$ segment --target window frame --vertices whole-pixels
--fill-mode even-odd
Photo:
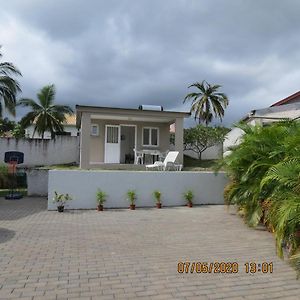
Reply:
[[[146,126],[148,127],[143,127],[142,130],[142,143],[143,147],[159,147],[159,139],[160,135],[159,131],[159,127],[150,127]],[[156,130],[157,132],[157,145],[152,145],[152,130]],[[144,129],[149,129],[149,141],[148,139],[149,144],[144,144]]]
[[[93,136],[99,136],[99,124],[93,124],[92,122],[91,126],[90,135]],[[93,132],[93,128],[96,128],[96,133]]]

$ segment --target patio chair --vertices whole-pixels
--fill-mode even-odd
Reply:
[[[137,151],[139,150],[134,149],[135,157],[134,163],[137,164],[143,164],[144,157],[143,156],[143,152],[141,151]]]
[[[179,153],[178,151],[170,151],[167,155],[163,162],[159,161],[157,161],[153,164],[149,165],[146,165],[146,170],[153,169],[162,170],[166,171],[167,170],[175,170],[180,171],[182,167],[182,165],[176,164],[175,163],[177,157]]]

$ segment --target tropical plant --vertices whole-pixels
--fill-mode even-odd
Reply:
[[[226,204],[236,204],[244,217],[247,224],[254,226],[262,222],[274,233],[276,240],[277,252],[280,257],[284,256],[283,248],[287,249],[288,253],[293,259],[294,264],[300,272],[300,181],[300,123],[288,121],[274,123],[266,127],[258,126],[238,125],[245,132],[239,145],[231,148],[231,153],[220,162],[219,167],[223,167],[226,171],[231,181],[226,187],[224,193]]]
[[[135,205],[136,197],[137,199],[136,192],[133,190],[128,190],[127,193],[127,198],[131,205]]]
[[[0,136],[6,136],[6,134],[10,132],[14,129],[15,125],[15,122],[8,119],[9,118],[3,118],[5,119],[0,118]]]
[[[96,194],[97,202],[100,204],[98,205],[103,205],[106,200],[107,196],[107,194],[103,191],[100,189],[99,188]]]
[[[184,197],[187,202],[187,203],[191,203],[192,204],[193,202],[194,194],[192,190],[189,190],[184,193]]]
[[[212,121],[213,117],[218,117],[222,121],[225,112],[225,108],[229,105],[229,100],[225,94],[218,91],[221,86],[222,85],[210,84],[205,81],[200,82],[202,83],[197,82],[189,86],[188,88],[194,87],[199,90],[196,92],[190,93],[186,95],[183,102],[190,100],[192,101],[191,108],[190,112],[194,114],[194,118],[199,120],[199,123],[203,121],[207,125]]]
[[[159,190],[155,190],[153,193],[154,198],[156,202],[157,203],[161,203],[161,192]]]
[[[261,186],[262,188],[268,185],[275,186],[270,196],[272,202],[268,216],[268,221],[273,225],[275,233],[277,248],[279,256],[283,256],[282,244],[288,247],[290,254],[294,254],[299,246],[299,239],[295,236],[300,229],[300,194],[299,196],[300,188],[300,154],[298,158],[287,158],[283,161],[278,163],[271,168],[261,182]]]
[[[16,98],[17,93],[22,91],[21,90],[19,83],[11,76],[22,76],[21,72],[11,63],[9,62],[3,62],[1,63],[0,64],[0,117],[2,117],[3,111],[3,107],[5,107],[9,113],[15,116]],[[2,55],[0,52],[0,57],[1,59]],[[0,48],[1,50],[1,45]]]
[[[201,160],[202,154],[206,149],[210,147],[223,142],[226,134],[228,133],[229,129],[222,127],[206,127],[200,124],[195,127],[187,128],[189,129],[184,129],[184,150],[188,150],[192,151],[198,155],[198,159]]]
[[[20,123],[16,123],[12,131],[12,136],[16,138],[24,138],[25,136],[25,130]]]
[[[32,99],[24,98],[20,100],[17,104],[25,107],[30,108],[31,111],[26,114],[21,120],[20,122],[23,127],[26,128],[34,123],[33,137],[36,131],[44,140],[44,135],[47,130],[51,133],[51,137],[54,138],[56,132],[63,132],[64,130],[63,123],[66,119],[66,115],[70,115],[73,114],[73,110],[69,106],[63,105],[55,105],[54,100],[56,91],[54,85],[49,85],[42,88],[37,95],[38,100],[37,102]]]
[[[60,194],[56,191],[54,191],[53,203],[56,203],[58,207],[60,206],[64,206],[68,201],[72,200],[72,198],[68,193],[64,194]]]

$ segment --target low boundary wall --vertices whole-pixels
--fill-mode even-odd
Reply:
[[[65,164],[79,162],[79,138],[70,136],[57,136],[55,139],[51,140],[34,139],[24,138],[19,139],[11,138],[0,138],[0,161],[4,161],[4,153],[8,151],[20,151],[24,153],[24,163],[19,166],[22,167],[31,167],[48,165]]]
[[[185,172],[133,171],[104,171],[82,170],[49,170],[48,195],[48,210],[56,209],[56,205],[52,201],[55,190],[59,193],[68,193],[72,196],[73,200],[68,202],[67,208],[72,209],[93,209],[97,206],[96,199],[96,194],[98,187],[108,194],[108,197],[104,207],[111,208],[126,208],[130,205],[126,198],[126,192],[130,189],[136,190],[137,195],[136,207],[152,207],[156,204],[153,199],[153,190],[160,190],[162,194],[162,200],[163,206],[174,206],[185,205],[183,194],[190,188],[195,194],[194,204],[224,204],[223,195],[224,187],[228,181],[225,173],[221,172],[216,175],[212,172]]]
[[[29,169],[26,171],[27,177],[27,195],[30,196],[47,196],[48,192],[48,174],[49,170],[37,169]]]

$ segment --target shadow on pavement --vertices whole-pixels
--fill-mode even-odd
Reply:
[[[15,232],[14,231],[3,228],[0,228],[0,243],[3,243],[8,241],[14,237],[15,236]]]
[[[48,199],[39,197],[40,198],[29,197],[25,197],[19,200],[7,200],[3,198],[5,197],[0,197],[0,223],[2,219],[3,220],[14,220],[26,217],[30,215],[38,213],[44,211],[46,211],[47,207],[47,200]]]

